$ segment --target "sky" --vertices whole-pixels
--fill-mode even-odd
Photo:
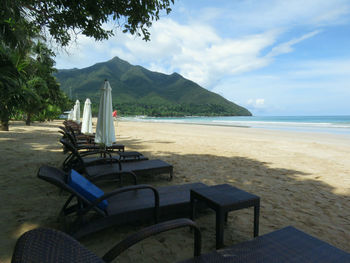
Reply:
[[[198,0],[176,0],[169,15],[162,14],[158,21],[154,22],[150,30],[151,41],[146,42],[139,38],[117,30],[114,37],[103,41],[96,41],[81,35],[65,50],[56,55],[56,68],[61,69],[88,67],[100,62],[108,61],[116,56],[134,65],[140,65],[150,70],[169,74],[176,72],[200,85],[207,90],[217,93],[229,100],[248,109],[256,116],[332,115],[350,115],[350,0],[344,0],[218,0],[214,1]],[[113,26],[106,23],[106,28]]]

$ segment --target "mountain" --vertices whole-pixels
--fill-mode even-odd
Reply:
[[[105,79],[108,79],[112,87],[113,107],[117,109],[123,115],[173,116],[184,116],[188,115],[207,116],[251,116],[251,113],[246,109],[228,100],[217,94],[204,89],[194,82],[187,79],[176,73],[169,75],[150,71],[140,66],[134,66],[125,61],[116,57],[106,62],[98,63],[89,67],[81,69],[69,69],[59,70],[55,75],[61,85],[61,89],[68,94],[72,94],[73,99],[77,98],[82,101],[89,97],[94,105],[93,112],[97,112],[97,105],[99,101],[100,89],[103,85]]]

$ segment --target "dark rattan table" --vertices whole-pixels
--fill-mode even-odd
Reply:
[[[191,219],[194,220],[195,216],[195,205],[196,201],[204,201],[208,207],[212,208],[216,213],[216,249],[223,247],[224,235],[224,221],[227,221],[228,212],[236,210],[250,207],[254,207],[254,237],[258,236],[259,230],[259,221],[260,201],[260,197],[249,193],[232,186],[228,184],[223,184],[221,185],[211,186],[206,188],[191,190],[190,194],[191,202]]]

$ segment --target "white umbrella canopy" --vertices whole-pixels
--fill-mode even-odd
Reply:
[[[80,104],[79,100],[76,100],[76,102],[74,106],[73,118],[73,122],[74,121],[79,124],[80,124]]]
[[[104,144],[106,146],[110,146],[116,141],[115,136],[114,122],[112,114],[112,102],[111,87],[108,81],[106,79],[104,86],[101,90],[101,94],[99,107],[98,118],[97,122],[95,138],[95,142]]]
[[[82,123],[81,132],[85,134],[92,134],[92,121],[91,106],[91,102],[89,98],[87,98],[84,104],[83,116]]]

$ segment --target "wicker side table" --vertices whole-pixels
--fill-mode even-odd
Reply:
[[[216,248],[218,249],[223,247],[224,235],[224,222],[227,221],[228,212],[232,211],[250,207],[254,207],[254,237],[258,236],[259,230],[260,197],[249,193],[232,186],[228,184],[222,184],[201,189],[191,190],[190,194],[191,202],[191,219],[194,220],[195,216],[195,205],[196,201],[204,201],[208,207],[212,208],[216,213]]]

